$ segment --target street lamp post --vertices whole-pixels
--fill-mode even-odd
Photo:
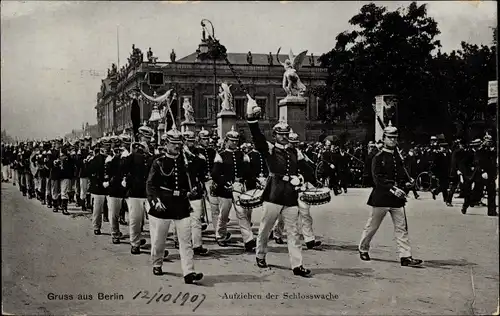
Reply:
[[[207,19],[202,19],[201,24],[204,31],[206,30],[209,34],[208,39],[203,38],[202,41],[207,42],[202,45],[200,51],[201,52],[200,57],[203,59],[209,59],[209,58],[213,60],[214,84],[213,94],[214,94],[212,107],[212,111],[215,120],[217,117],[217,113],[218,109],[217,104],[217,81],[216,62],[218,58],[224,57],[225,51],[225,47],[216,39],[214,27],[211,21]],[[206,23],[210,24],[211,28],[211,32],[210,33],[206,26]]]

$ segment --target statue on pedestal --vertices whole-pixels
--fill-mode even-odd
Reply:
[[[273,64],[273,57],[271,52],[269,52],[268,58],[268,62],[271,67]]]
[[[310,58],[310,65],[314,67],[315,66],[315,62],[313,53],[312,52],[309,58]]]
[[[153,53],[150,46],[149,49],[147,53],[147,58],[149,62],[150,62],[154,61],[152,60],[153,56]]]
[[[194,112],[193,107],[192,107],[188,98],[184,98],[183,103],[184,115],[185,119],[184,122],[188,122],[190,123],[195,122],[194,116]]]
[[[252,55],[250,50],[247,55],[247,63],[251,65],[253,62],[253,60]]]
[[[222,83],[220,87],[219,88],[219,95],[218,95],[222,101],[221,107],[222,107],[221,111],[229,111],[233,112],[233,98],[231,93],[230,90],[231,85],[227,85],[226,83]]]
[[[279,53],[281,48],[279,48],[276,57],[278,62],[285,68],[285,72],[283,76],[283,82],[282,86],[286,93],[287,93],[287,97],[296,96],[294,97],[302,96],[306,90],[305,85],[301,81],[297,73],[301,66],[302,66],[303,60],[307,53],[307,50],[302,52],[295,57],[291,49],[289,53],[289,58],[285,60],[285,63],[282,63],[279,58]]]
[[[170,59],[172,63],[175,62],[176,58],[176,55],[174,49],[172,49],[172,51],[170,55]]]

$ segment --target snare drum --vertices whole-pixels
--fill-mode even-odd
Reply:
[[[317,189],[312,189],[304,191],[301,196],[300,199],[304,202],[309,205],[320,205],[329,203],[331,201],[331,197],[330,190],[327,188],[315,188]]]
[[[239,206],[240,206],[245,209],[253,209],[262,206],[263,203],[262,198],[263,190],[257,189],[253,189],[243,193],[239,196],[239,200],[235,202]]]

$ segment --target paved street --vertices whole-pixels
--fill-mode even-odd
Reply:
[[[262,270],[255,265],[254,255],[244,254],[241,243],[234,247],[220,248],[215,244],[211,231],[204,236],[205,246],[212,250],[212,256],[196,260],[196,269],[206,274],[202,285],[184,285],[178,252],[169,244],[171,254],[163,266],[164,276],[154,276],[149,261],[149,248],[143,250],[144,255],[132,256],[128,243],[112,245],[109,224],[104,222],[103,235],[94,237],[89,215],[70,207],[71,217],[53,212],[35,200],[28,200],[10,183],[1,183],[3,312],[12,314],[39,315],[125,314],[216,315],[348,315],[361,314],[384,315],[421,314],[431,315],[442,314],[455,315],[492,314],[497,308],[498,284],[498,218],[486,216],[486,208],[471,208],[466,216],[460,213],[461,201],[457,200],[453,208],[447,208],[441,200],[433,201],[429,193],[423,193],[420,200],[411,200],[406,208],[414,257],[425,260],[422,268],[400,268],[390,217],[385,219],[372,244],[372,262],[362,262],[358,257],[357,244],[369,212],[366,202],[369,189],[350,189],[348,193],[332,198],[332,203],[312,209],[315,231],[324,244],[321,250],[303,250],[304,264],[313,271],[313,278],[307,279],[293,276],[290,269],[286,245],[271,244],[267,261],[272,267]],[[326,294],[325,299],[284,299],[284,293],[305,295]],[[97,293],[105,293],[118,300],[100,300]],[[231,232],[241,240],[236,224],[232,221]],[[257,224],[262,214],[257,209],[252,220]],[[246,295],[246,299],[229,299],[235,293]],[[128,227],[121,226],[122,232],[128,236]],[[265,297],[269,293],[279,298]]]

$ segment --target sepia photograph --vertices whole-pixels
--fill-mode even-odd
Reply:
[[[498,181],[498,104],[497,1],[23,1],[1,0],[1,219],[2,315],[289,315],[500,315]]]

